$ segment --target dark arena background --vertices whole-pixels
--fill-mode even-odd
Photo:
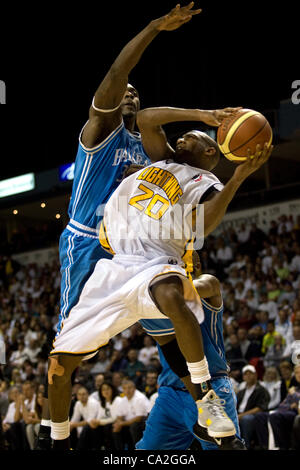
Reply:
[[[274,150],[268,162],[245,181],[234,198],[220,226],[207,238],[199,254],[203,271],[217,276],[221,283],[224,304],[223,333],[230,378],[237,396],[250,387],[245,381],[242,369],[249,364],[255,369],[255,386],[264,387],[269,395],[268,405],[263,409],[254,401],[249,414],[264,413],[264,424],[258,419],[251,420],[252,434],[246,436],[248,450],[300,451],[300,377],[297,371],[300,331],[300,95],[298,11],[292,2],[264,7],[259,4],[240,2],[236,5],[212,1],[194,3],[202,12],[176,31],[160,33],[149,46],[128,79],[139,91],[142,108],[160,106],[208,109],[240,106],[260,111],[272,126]],[[0,382],[1,451],[33,451],[41,417],[40,405],[47,369],[47,340],[54,336],[58,320],[60,296],[60,264],[58,254],[59,237],[69,220],[68,212],[79,133],[88,119],[88,112],[94,93],[122,47],[151,21],[169,12],[177,3],[169,1],[138,2],[129,0],[125,2],[86,2],[65,7],[55,2],[34,6],[26,4],[8,9],[3,16],[1,33],[0,108]],[[149,399],[157,390],[157,380],[161,367],[154,341],[148,337],[138,323],[111,340],[96,356],[77,368],[73,386],[71,422],[80,387],[84,387],[89,397],[96,394],[103,380],[111,381],[122,396],[121,380],[129,376],[137,390]],[[172,144],[185,130],[197,128],[216,138],[216,129],[197,122],[164,125],[167,136]],[[225,184],[233,174],[236,165],[222,157],[214,173]],[[100,437],[95,450],[114,453],[112,430],[111,434]],[[21,409],[34,398],[35,421],[25,419]],[[269,416],[278,409],[282,410],[281,421],[271,426]],[[71,433],[73,449],[77,448],[80,434],[75,426]],[[194,444],[187,452],[204,455],[199,444]],[[136,455],[126,444],[121,455]],[[238,412],[241,421],[245,416],[243,405]],[[16,432],[8,431],[17,423]],[[11,410],[21,410],[16,416]]]

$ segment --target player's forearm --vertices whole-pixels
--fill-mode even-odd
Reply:
[[[223,190],[218,193],[210,200],[204,203],[204,236],[206,236],[215,230],[216,228],[221,222],[227,210],[228,206],[232,200],[242,183],[243,183],[244,179],[239,179],[234,175],[227,183],[224,187]]]
[[[187,121],[201,121],[203,116],[203,111],[199,109],[187,109],[183,108],[163,107],[159,107],[157,108],[147,108],[138,112],[137,118],[137,122],[140,127],[147,126],[156,127],[164,125],[168,123],[174,122]]]
[[[100,85],[95,94],[95,104],[97,107],[106,106],[114,106],[119,104],[122,99],[125,92],[128,81],[128,77],[133,68],[136,66],[145,50],[159,32],[155,25],[157,24],[153,21],[145,28],[124,47],[113,63],[103,81]]]
[[[128,76],[132,69],[136,66],[145,50],[155,37],[158,35],[159,31],[156,26],[158,26],[156,20],[152,21],[124,47],[114,62],[111,68],[111,72]]]

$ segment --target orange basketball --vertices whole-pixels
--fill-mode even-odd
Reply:
[[[219,127],[217,133],[217,142],[221,151],[227,159],[236,162],[241,162],[246,160],[248,147],[251,151],[251,156],[255,153],[257,144],[260,144],[261,148],[263,148],[266,141],[270,147],[273,138],[272,129],[266,118],[260,113],[256,111],[248,109],[242,109],[230,118],[225,119]]]

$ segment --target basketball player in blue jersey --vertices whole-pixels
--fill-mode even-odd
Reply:
[[[171,340],[163,349],[158,345],[159,354],[162,370],[158,380],[158,396],[147,420],[145,430],[142,438],[135,447],[140,450],[185,450],[189,448],[195,437],[200,440],[203,450],[230,449],[240,450],[245,448],[240,436],[236,404],[236,396],[229,378],[223,339],[223,302],[219,283],[216,277],[209,275],[201,275],[201,266],[198,254],[194,250],[193,255],[193,281],[201,300],[204,312],[204,321],[200,324],[201,328],[205,353],[208,362],[212,387],[220,399],[225,401],[224,407],[227,414],[234,423],[236,430],[236,436],[217,439],[209,436],[206,429],[199,426],[197,422],[198,412],[195,402],[185,386],[186,383],[192,392],[189,373],[174,336],[174,328],[170,320],[141,320],[142,325],[149,335],[155,338],[169,333]],[[165,358],[163,352],[167,346],[168,356],[178,363],[182,363],[182,380],[173,372]]]
[[[61,285],[61,298],[60,313],[57,334],[61,331],[64,321],[68,316],[70,309],[77,303],[84,286],[94,269],[96,262],[102,258],[112,258],[101,247],[98,240],[97,230],[101,220],[101,208],[106,202],[125,176],[130,173],[130,166],[135,165],[145,166],[151,162],[144,151],[139,134],[134,131],[137,111],[141,108],[137,89],[128,84],[128,76],[139,60],[144,51],[160,31],[173,31],[189,21],[195,15],[199,14],[202,10],[193,10],[194,2],[184,7],[178,5],[167,15],[153,21],[125,46],[113,64],[95,93],[89,113],[89,118],[80,135],[78,152],[76,157],[74,179],[71,199],[68,212],[70,221],[60,237]],[[38,449],[49,445],[50,423],[46,398],[44,403],[43,418],[40,430]],[[62,431],[58,424],[52,431],[54,442],[54,448],[69,449],[68,432]],[[55,396],[50,386],[49,393],[50,416],[53,412],[53,407],[59,407],[59,403],[65,403],[61,396]],[[66,401],[70,402],[71,384],[67,383],[65,389]],[[51,361],[56,362],[53,357],[49,363],[51,368]]]

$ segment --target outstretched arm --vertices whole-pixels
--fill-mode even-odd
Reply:
[[[259,145],[257,145],[255,156],[251,156],[250,151],[248,151],[248,157],[245,163],[238,165],[233,175],[222,190],[218,193],[214,193],[213,197],[206,202],[204,202],[204,236],[206,236],[215,230],[215,229],[221,222],[227,210],[229,204],[232,200],[237,191],[246,178],[260,168],[269,158],[273,150],[274,146],[268,147],[268,143],[266,143],[262,152]]]
[[[171,31],[176,29],[191,19],[195,15],[201,12],[201,10],[192,10],[194,3],[192,2],[187,6],[181,8],[179,4],[168,14],[160,18],[153,21],[126,45],[114,62],[96,92],[94,98],[94,106],[90,107],[89,120],[82,135],[82,143],[89,148],[94,146],[106,137],[121,121],[121,111],[119,106],[126,91],[128,80],[128,75],[138,62],[147,47],[160,31]],[[97,111],[94,107],[105,111]],[[104,112],[107,110],[113,110],[110,112]]]
[[[174,153],[174,149],[170,145],[167,140],[167,138],[162,126],[168,123],[183,121],[200,121],[212,126],[219,126],[223,119],[227,118],[241,108],[228,108],[217,110],[212,110],[190,109],[167,107],[161,107],[157,108],[148,108],[138,112],[137,117],[137,124],[141,133],[143,145],[146,152],[153,162],[172,157]]]

